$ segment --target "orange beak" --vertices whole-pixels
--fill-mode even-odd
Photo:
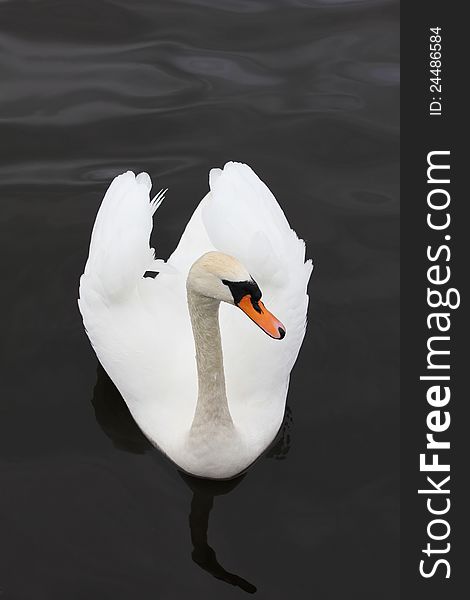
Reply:
[[[274,339],[283,339],[287,331],[284,326],[273,314],[269,312],[261,301],[253,303],[250,294],[243,296],[238,304],[239,308],[267,334]]]

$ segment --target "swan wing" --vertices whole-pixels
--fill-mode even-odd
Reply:
[[[88,259],[85,267],[84,278],[89,284],[92,279],[92,285],[109,303],[122,301],[134,291],[145,271],[161,265],[159,260],[155,266],[154,251],[148,244],[153,224],[152,218],[154,213],[162,201],[166,190],[161,192],[151,201],[149,196],[152,185],[151,179],[147,173],[141,173],[136,176],[129,171],[115,178],[110,185],[104,197],[96,217],[92,232]]]
[[[270,190],[247,164],[228,162],[223,169],[212,169],[209,177],[210,191],[197,208],[186,229],[176,250],[169,260],[170,264],[186,273],[194,261],[206,251],[215,249],[234,256],[246,267],[261,289],[264,303],[286,326],[287,334],[283,340],[274,340],[268,337],[237,308],[223,304],[221,308],[221,327],[228,400],[233,417],[239,423],[250,438],[262,445],[270,442],[283,417],[290,373],[298,355],[305,333],[308,302],[307,285],[313,268],[311,260],[305,260],[305,244],[291,228],[283,211]]]
[[[115,178],[107,190],[97,215],[91,238],[89,255],[80,283],[78,302],[87,334],[100,361],[123,396],[134,417],[148,437],[168,453],[183,429],[189,429],[197,395],[197,379],[194,361],[194,348],[185,298],[185,279],[177,270],[161,260],[155,258],[155,253],[149,244],[154,215],[165,194],[161,192],[151,201],[150,194],[152,183],[146,172],[136,176],[130,171]],[[155,279],[142,277],[147,270],[161,273]]]

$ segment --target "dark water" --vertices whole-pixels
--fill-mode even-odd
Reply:
[[[0,4],[0,168],[2,288],[2,397],[0,405],[0,553],[1,600],[239,599],[256,590],[258,599],[398,598],[398,573],[398,3],[368,0],[50,0],[46,1],[2,0]],[[160,257],[170,254],[196,204],[207,191],[207,170],[230,159],[246,161],[266,180],[285,209],[292,225],[305,239],[317,266],[311,283],[310,327],[290,384],[288,420],[277,446],[239,481],[216,486],[184,478],[141,438],[110,382],[100,371],[84,334],[76,304],[78,278],[83,268],[94,215],[110,178],[126,169],[146,170],[170,192],[158,216],[155,241]]]

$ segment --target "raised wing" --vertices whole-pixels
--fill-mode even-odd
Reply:
[[[142,173],[136,176],[130,170],[114,179],[107,191],[99,209],[91,236],[89,255],[80,287],[80,298],[89,288],[100,294],[108,303],[120,301],[134,291],[146,270],[154,269],[154,250],[148,246],[153,223],[153,214],[163,200],[165,191],[161,190],[151,202],[149,195],[152,184],[148,173]]]
[[[189,427],[197,393],[197,385],[193,343],[185,299],[184,278],[161,260],[154,260],[154,251],[149,245],[153,214],[163,199],[164,192],[160,192],[154,199],[150,200],[151,180],[145,172],[136,176],[131,171],[114,178],[105,196],[97,215],[91,239],[89,256],[80,283],[78,303],[89,339],[101,363],[120,391],[133,415],[143,430],[152,439],[168,448],[175,433]],[[160,275],[155,280],[143,277],[146,270],[159,271]],[[182,370],[180,360],[186,365]]]
[[[283,414],[283,406],[277,412],[272,410],[272,404],[284,404],[290,372],[297,357],[305,332],[308,301],[307,286],[312,270],[312,260],[305,261],[305,244],[291,228],[282,210],[270,190],[246,164],[230,162],[222,169],[213,169],[210,174],[210,192],[197,208],[169,262],[185,272],[203,252],[214,249],[230,254],[240,260],[260,286],[265,304],[286,326],[287,336],[281,341],[270,339],[238,309],[228,305],[221,305],[221,328],[228,397],[233,417],[244,420],[245,429],[258,426],[252,412],[258,410],[260,419],[264,415]],[[237,389],[237,398],[230,395],[230,389]]]

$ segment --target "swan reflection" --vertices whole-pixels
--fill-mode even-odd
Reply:
[[[95,412],[95,417],[98,424],[117,449],[129,452],[135,454],[143,454],[148,451],[152,451],[154,447],[144,435],[133,419],[126,404],[118,390],[101,365],[97,366],[97,378],[93,392],[92,404]]]
[[[255,593],[257,587],[237,574],[229,572],[218,562],[216,553],[208,542],[208,532],[210,516],[215,497],[228,494],[244,480],[245,474],[229,481],[218,481],[196,478],[178,470],[179,474],[192,493],[189,521],[191,541],[193,546],[192,559],[200,567],[216,578],[238,587],[248,593]],[[155,449],[141,431],[133,419],[121,395],[100,364],[97,369],[97,379],[94,389],[92,401],[97,422],[101,428],[117,449],[136,454],[142,454]],[[265,456],[269,458],[284,459],[290,447],[290,435],[289,430],[292,419],[291,410],[287,406],[285,419],[278,436]]]
[[[241,483],[245,475],[229,481],[214,481],[201,479],[179,472],[182,478],[193,493],[189,518],[191,539],[193,546],[192,557],[193,561],[216,578],[238,587],[249,593],[256,593],[256,587],[242,577],[228,571],[218,562],[215,551],[208,543],[208,530],[210,513],[214,504],[214,497],[226,494],[230,492]]]

